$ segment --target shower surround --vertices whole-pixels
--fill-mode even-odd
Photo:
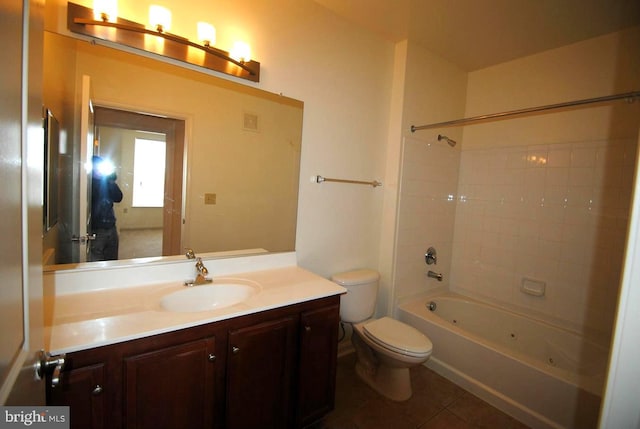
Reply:
[[[394,305],[434,289],[444,289],[488,301],[606,340],[611,332],[618,295],[636,161],[640,112],[640,103],[629,104],[622,101],[608,105],[597,105],[465,126],[407,132],[403,141],[392,298]],[[631,54],[640,48],[640,26],[465,74],[465,79],[415,47],[409,48],[405,117],[413,123],[422,124],[535,107],[638,90],[640,86],[640,57]],[[445,275],[441,283],[427,277],[423,254],[430,245],[438,250],[438,265],[428,267]],[[534,296],[521,292],[523,279],[545,285],[544,296]],[[439,134],[447,134],[459,143],[453,148],[436,139]],[[462,103],[463,113],[456,113]]]
[[[636,139],[543,144],[520,147],[489,148],[463,151],[461,157],[454,239],[453,269],[451,280],[452,290],[528,311],[585,333],[608,335],[613,323],[623,259],[636,157]],[[546,285],[544,296],[533,296],[522,291],[524,279],[542,282]]]

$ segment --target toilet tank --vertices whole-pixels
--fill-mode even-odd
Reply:
[[[368,269],[362,269],[337,274],[333,275],[331,280],[347,289],[347,293],[341,296],[340,315],[342,321],[352,323],[357,323],[365,320],[373,316],[375,310],[379,277],[379,272]]]

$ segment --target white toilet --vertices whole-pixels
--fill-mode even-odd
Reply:
[[[341,297],[340,316],[342,321],[353,325],[352,341],[357,355],[356,372],[366,383],[383,396],[396,401],[408,400],[412,394],[409,368],[423,363],[431,356],[432,342],[417,329],[389,317],[383,317],[379,319],[372,319],[376,304],[379,273],[373,270],[363,269],[332,275],[332,280],[347,289],[347,293]]]

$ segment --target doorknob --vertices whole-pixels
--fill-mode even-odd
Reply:
[[[45,378],[48,373],[52,373],[51,382],[51,387],[54,388],[60,384],[62,375],[62,371],[64,368],[66,355],[64,354],[53,356],[49,353],[42,350],[39,353],[39,358],[35,365],[36,375],[38,379]]]
[[[93,234],[87,234],[83,236],[72,236],[71,241],[74,242],[78,242],[81,244],[85,244],[89,241],[95,240],[97,235]]]

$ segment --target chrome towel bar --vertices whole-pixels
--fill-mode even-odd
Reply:
[[[319,175],[311,177],[311,181],[316,183],[331,182],[357,184],[367,185],[375,187],[381,186],[383,184],[380,182],[375,180],[373,181],[367,181],[351,180],[343,179],[327,178]]]

